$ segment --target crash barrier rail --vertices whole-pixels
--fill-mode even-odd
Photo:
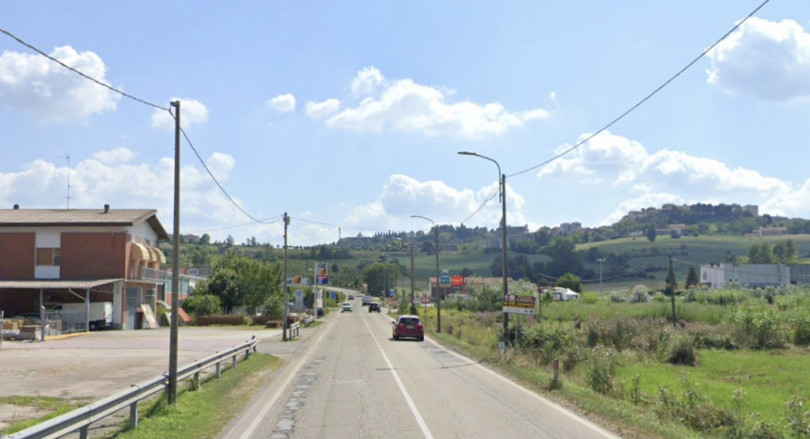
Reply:
[[[289,325],[290,334],[290,338],[298,337],[300,334],[300,322],[295,322]]]
[[[316,318],[312,316],[308,315],[304,318],[304,323],[305,327],[308,326],[316,320]]]
[[[81,439],[87,439],[90,425],[129,406],[130,426],[136,429],[138,422],[138,402],[165,390],[168,385],[169,377],[167,372],[162,375],[134,385],[129,388],[90,404],[23,430],[2,437],[2,439],[54,439],[78,431]],[[178,382],[185,379],[192,378],[193,382],[199,383],[201,372],[212,366],[216,366],[216,377],[221,378],[221,363],[227,359],[231,359],[233,368],[237,367],[239,353],[245,352],[245,360],[249,359],[252,352],[256,352],[256,340],[254,335],[250,340],[227,350],[193,362],[178,369],[177,374]]]

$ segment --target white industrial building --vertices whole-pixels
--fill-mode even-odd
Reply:
[[[717,289],[725,287],[728,283],[735,282],[743,286],[752,287],[787,285],[791,283],[790,266],[782,264],[743,264],[721,263],[700,266],[700,280],[701,284],[709,286],[713,289]]]

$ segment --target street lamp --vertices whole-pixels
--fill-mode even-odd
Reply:
[[[438,228],[433,220],[429,218],[423,216],[417,215],[411,215],[412,218],[420,218],[429,221],[433,224],[434,232],[434,246],[436,257],[436,278],[437,286],[436,293],[437,315],[437,332],[440,333],[441,331],[441,304],[440,283],[439,260],[438,233]]]
[[[597,262],[599,263],[600,269],[600,294],[602,291],[603,282],[602,269],[602,265],[605,261],[606,263],[606,258],[597,258]]]
[[[506,175],[501,173],[501,169],[499,163],[493,159],[474,152],[464,151],[459,151],[458,154],[461,155],[475,156],[492,162],[497,166],[499,178],[499,185],[500,199],[502,206],[502,217],[501,221],[502,235],[502,263],[503,285],[503,295],[505,300],[508,294],[507,271],[508,266],[507,253],[506,202],[505,183]],[[503,335],[505,344],[508,339],[508,323],[509,317],[508,313],[504,312]]]

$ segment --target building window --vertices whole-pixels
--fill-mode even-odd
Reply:
[[[43,266],[60,266],[61,264],[60,248],[37,248],[36,253],[36,265]]]

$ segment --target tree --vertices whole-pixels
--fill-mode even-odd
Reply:
[[[581,282],[579,277],[571,273],[566,273],[559,277],[554,286],[566,288],[576,292],[581,292],[582,290]]]
[[[376,262],[366,267],[363,271],[363,280],[368,286],[368,290],[370,294],[376,295],[377,292],[384,291],[392,285],[394,285],[399,276],[401,270],[399,266],[391,263]]]
[[[245,307],[252,313],[262,306],[273,296],[281,296],[282,269],[279,264],[270,264],[265,262],[252,260],[232,252],[217,260],[212,269],[212,274],[206,285],[204,293],[213,294],[221,300],[223,309],[227,313],[232,313],[236,308]]]
[[[542,252],[552,258],[545,266],[551,276],[560,276],[565,273],[580,273],[582,269],[582,265],[580,256],[575,250],[575,245],[572,239],[565,237],[558,237],[553,239],[549,246],[547,246]]]
[[[685,286],[687,287],[685,288],[693,287],[699,285],[699,277],[694,267],[690,267],[688,273]]]
[[[200,240],[200,244],[205,245],[209,245],[211,242],[211,238],[209,234],[208,233],[204,233],[201,237]]]
[[[759,244],[753,244],[749,249],[749,263],[754,264],[770,264],[774,263],[774,255],[771,246],[766,243]]]
[[[649,224],[646,229],[645,233],[647,238],[650,242],[654,242],[656,239],[656,228],[654,224]]]

